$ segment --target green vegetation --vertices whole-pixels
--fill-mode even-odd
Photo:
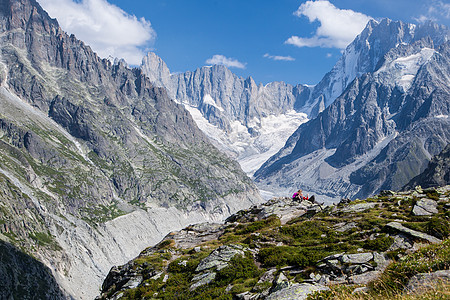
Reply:
[[[363,294],[352,294],[354,286],[339,285],[331,286],[331,290],[319,293],[309,296],[308,300],[316,300],[341,299],[354,300],[371,299],[375,300],[390,299],[404,300],[449,299],[450,295],[450,285],[447,283],[441,283],[437,282],[435,286],[427,286],[423,293],[409,295],[404,293],[404,289],[408,281],[415,275],[419,273],[426,273],[450,268],[450,239],[446,239],[444,242],[438,245],[431,245],[421,249],[416,252],[403,257],[390,265],[380,277],[369,285],[367,291]]]
[[[36,232],[34,233],[30,233],[29,236],[32,239],[40,246],[49,247],[54,250],[61,250],[61,248],[51,235],[48,233],[40,232]]]
[[[237,213],[218,238],[201,244],[197,249],[178,249],[172,239],[167,239],[156,246],[146,250],[133,262],[135,270],[145,270],[144,282],[136,288],[126,291],[124,299],[234,299],[236,295],[244,292],[259,293],[266,291],[272,287],[272,281],[259,281],[268,270],[274,268],[275,279],[282,270],[296,270],[295,272],[283,271],[292,283],[299,283],[311,278],[311,273],[321,272],[321,260],[330,255],[341,253],[382,252],[394,262],[386,271],[381,278],[370,286],[372,292],[366,297],[352,295],[353,288],[345,286],[337,286],[313,299],[388,299],[400,296],[406,282],[416,273],[450,268],[450,243],[448,239],[440,245],[432,245],[408,256],[406,249],[396,249],[389,251],[394,242],[393,232],[386,226],[389,222],[401,220],[404,225],[442,239],[449,238],[449,219],[442,204],[438,206],[439,212],[432,217],[424,216],[413,216],[412,209],[418,199],[411,196],[376,196],[371,199],[356,201],[347,206],[328,207],[317,213],[306,214],[283,224],[275,214],[262,219],[257,219],[258,211],[247,210]],[[202,274],[195,271],[200,262],[219,246],[232,244],[244,248],[245,256],[235,255],[225,268],[215,272],[215,278],[210,283],[194,288],[190,287],[199,280],[193,278]],[[360,203],[377,203],[374,207],[355,212],[347,208]],[[161,276],[152,277],[156,272],[162,272]],[[368,263],[375,267],[377,263],[372,261]]]

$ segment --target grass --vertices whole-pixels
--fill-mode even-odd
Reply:
[[[394,220],[400,219],[411,228],[422,231],[443,239],[448,237],[450,229],[447,215],[442,212],[432,217],[419,217],[412,215],[411,210],[417,198],[382,196],[357,202],[377,202],[377,207],[361,212],[344,212],[330,208],[314,215],[296,218],[282,225],[278,217],[274,215],[256,221],[249,215],[250,209],[245,213],[238,214],[235,222],[229,224],[222,235],[218,239],[201,244],[201,252],[177,249],[172,240],[164,241],[152,249],[156,252],[147,257],[139,257],[135,262],[141,264],[145,263],[165,272],[169,277],[168,281],[146,279],[138,288],[128,291],[123,299],[231,299],[240,293],[250,291],[254,292],[267,290],[272,284],[271,282],[257,283],[262,274],[269,268],[279,269],[288,266],[301,272],[290,274],[288,270],[285,274],[293,282],[301,282],[309,278],[310,273],[315,272],[319,261],[329,255],[338,253],[383,252],[395,262],[391,264],[379,279],[370,285],[370,291],[366,294],[352,295],[354,287],[336,286],[312,299],[425,299],[431,295],[445,300],[447,285],[427,292],[422,296],[403,295],[403,288],[410,278],[418,273],[450,268],[450,243],[448,239],[441,244],[429,246],[409,255],[403,250],[387,251],[395,240],[386,229],[385,225]],[[260,249],[257,254],[234,257],[227,267],[217,272],[215,280],[192,291],[190,289],[197,265],[213,250],[222,245],[239,244],[245,249]],[[342,232],[336,230],[344,225],[353,222],[354,227]],[[172,257],[166,254],[171,253]]]

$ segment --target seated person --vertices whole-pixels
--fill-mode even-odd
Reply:
[[[294,193],[292,197],[294,199],[292,200],[300,201],[305,200],[309,200],[309,196],[307,194],[306,198],[305,195],[304,197],[301,189],[300,189],[295,193]]]

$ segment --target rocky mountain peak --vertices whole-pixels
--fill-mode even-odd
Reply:
[[[301,85],[294,87],[283,82],[275,82],[264,85],[257,85],[252,77],[244,78],[240,77],[231,72],[226,66],[220,65],[204,66],[193,71],[171,75],[165,63],[155,53],[150,53],[143,61],[141,68],[156,85],[165,87],[172,98],[186,107],[194,117],[200,128],[208,135],[212,142],[222,150],[238,160],[245,171],[251,173],[266,159],[281,147],[282,141],[286,139],[301,122],[305,121],[306,116],[302,111],[303,105],[310,89]],[[273,126],[277,126],[278,130]]]
[[[1,56],[0,113],[0,238],[36,257],[50,269],[64,293],[77,299],[92,299],[103,277],[114,263],[133,257],[150,242],[157,242],[158,236],[191,223],[208,220],[219,220],[248,205],[262,200],[255,186],[235,162],[217,150],[196,125],[188,111],[171,99],[164,88],[156,87],[140,69],[131,69],[122,61],[112,64],[108,59],[100,59],[87,45],[61,30],[56,22],[33,0],[0,1]],[[13,281],[16,273],[8,275]]]
[[[448,87],[450,77],[449,42],[440,43],[450,37],[448,28],[440,26],[406,24],[385,19],[379,23],[372,22],[347,48],[342,57],[331,72],[327,74],[313,92],[326,91],[319,96],[322,101],[331,95],[331,91],[338,91],[352,75],[356,76],[337,98],[315,118],[301,126],[288,140],[284,147],[254,174],[264,187],[264,182],[278,182],[282,186],[294,182],[314,192],[336,197],[365,197],[381,189],[399,189],[426,167],[431,156],[439,153],[448,142],[450,91]],[[328,189],[334,185],[333,192]],[[321,84],[327,88],[321,89]]]
[[[324,104],[323,108],[328,107],[337,97],[341,95],[348,86],[354,79],[363,75],[364,73],[376,71],[382,64],[385,55],[391,50],[403,45],[409,45],[414,43],[423,39],[427,39],[433,44],[432,48],[437,48],[448,40],[450,36],[449,28],[430,22],[418,25],[405,23],[401,21],[393,21],[389,19],[384,19],[380,21],[370,20],[365,28],[345,50],[342,56],[330,72],[326,74],[322,80],[315,86],[308,101],[308,105],[311,109],[312,117],[322,110],[316,108],[323,100]]]

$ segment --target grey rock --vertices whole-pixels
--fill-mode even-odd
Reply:
[[[381,253],[374,252],[373,254],[374,258],[375,259],[373,259],[376,264],[376,270],[380,270],[382,271],[387,267],[390,262],[385,256],[384,254],[379,254]]]
[[[346,212],[361,212],[370,209],[374,208],[377,204],[378,203],[373,203],[369,202],[367,203],[363,203],[351,204],[341,209],[341,211]]]
[[[437,202],[431,199],[423,198],[419,200],[418,200],[416,204],[413,209],[413,214],[419,216],[424,216],[436,214],[438,213],[437,204]]]
[[[235,297],[236,299],[247,300],[257,299],[255,294],[249,293],[251,292],[246,292],[239,294],[235,295]]]
[[[273,281],[275,278],[275,274],[277,271],[277,269],[275,268],[271,269],[270,269],[263,274],[258,281],[257,284],[261,284],[265,282],[273,282]]]
[[[372,253],[360,253],[356,254],[348,254],[342,255],[340,259],[342,263],[353,264],[361,264],[369,262],[371,259],[372,261],[374,257]]]
[[[337,232],[345,232],[353,228],[357,227],[357,224],[355,222],[351,222],[347,223],[346,222],[342,222],[342,223],[335,224],[334,227]]]
[[[397,222],[391,222],[386,225],[386,226],[397,231],[399,231],[412,237],[415,238],[424,240],[434,244],[442,242],[443,241],[439,239],[427,234],[404,227],[404,226]]]
[[[417,274],[410,279],[405,289],[406,292],[410,294],[423,292],[428,289],[432,288],[439,284],[450,284],[450,270],[442,270],[429,273],[423,273]]]
[[[365,285],[374,280],[378,278],[382,273],[381,271],[371,271],[360,274],[354,275],[349,276],[348,281],[352,284]]]
[[[138,276],[130,278],[128,282],[121,288],[125,289],[132,289],[137,287],[141,284],[143,280],[143,276]]]
[[[389,247],[388,251],[394,251],[398,249],[412,249],[414,246],[414,242],[410,236],[408,236],[405,234],[400,233],[393,236],[394,240],[393,244]]]
[[[280,272],[279,276],[278,277],[274,283],[272,288],[270,292],[271,292],[271,294],[283,289],[287,288],[292,285],[291,284],[288,279],[283,272]]]
[[[234,256],[239,255],[244,256],[244,251],[242,247],[237,245],[225,245],[218,248],[200,262],[195,271],[198,272],[210,269],[220,270],[228,266],[228,263]]]
[[[214,272],[209,272],[205,273],[199,274],[193,277],[192,282],[194,282],[195,283],[191,284],[190,289],[192,291],[201,286],[208,284],[214,280],[216,276],[216,273]]]
[[[305,283],[300,284],[293,284],[293,285],[277,291],[273,293],[269,294],[266,300],[300,300],[307,299],[308,295],[312,294],[316,292],[329,290],[329,288],[325,286],[320,285],[316,285]]]

